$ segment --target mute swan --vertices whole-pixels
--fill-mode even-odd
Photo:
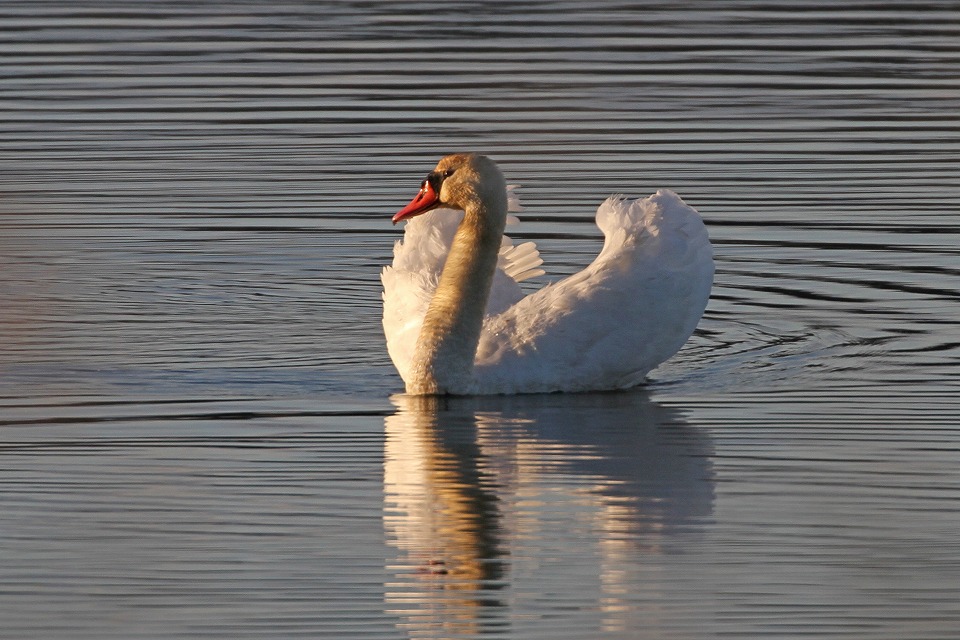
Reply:
[[[599,207],[596,220],[606,239],[598,258],[582,271],[524,297],[517,282],[542,273],[540,257],[533,242],[515,246],[503,235],[512,198],[500,170],[491,159],[474,153],[445,156],[427,176],[413,200],[393,217],[394,223],[407,219],[403,240],[395,243],[393,264],[382,271],[384,311],[383,323],[389,353],[410,394],[502,394],[623,389],[642,383],[647,373],[677,351],[693,332],[708,302],[714,270],[711,244],[699,214],[667,189],[634,202],[612,196]]]

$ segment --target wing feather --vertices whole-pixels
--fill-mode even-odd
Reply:
[[[664,189],[645,199],[630,201],[614,196],[599,207],[596,221],[605,235],[605,245],[596,259],[586,269],[526,297],[502,313],[486,320],[477,356],[476,373],[478,392],[487,393],[625,388],[637,384],[654,367],[677,351],[692,333],[706,305],[713,278],[712,250],[701,217],[675,194]]]

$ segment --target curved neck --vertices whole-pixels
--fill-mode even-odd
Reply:
[[[464,218],[457,230],[436,291],[428,308],[415,350],[411,378],[407,385],[408,393],[425,394],[468,393],[485,310],[497,264],[500,245],[505,224],[507,200],[505,189],[503,194],[472,202],[465,209]]]

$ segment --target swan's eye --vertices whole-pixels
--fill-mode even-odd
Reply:
[[[444,179],[448,178],[454,174],[456,169],[450,168],[446,170],[442,174]]]
[[[452,171],[439,172],[438,170],[430,173],[424,183],[424,188],[428,184],[435,192],[439,193],[443,182],[449,175]]]

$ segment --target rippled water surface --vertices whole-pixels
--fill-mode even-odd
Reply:
[[[960,11],[954,2],[469,2],[12,2],[0,3],[0,632],[2,638],[884,638],[956,638],[960,620]],[[703,214],[715,246],[717,273],[711,301],[696,336],[639,391],[616,394],[427,400],[405,397],[385,351],[380,325],[379,272],[400,232],[388,222],[440,156],[454,150],[485,151],[521,189],[525,209],[516,238],[536,240],[548,264],[541,284],[584,267],[600,247],[592,212],[608,194],[674,189]]]

